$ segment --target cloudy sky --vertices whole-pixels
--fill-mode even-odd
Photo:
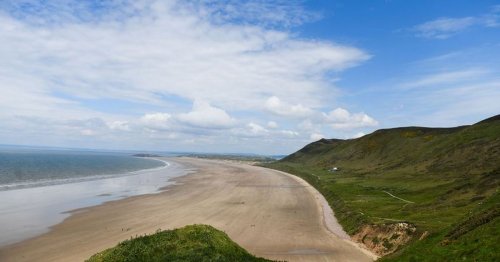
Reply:
[[[361,1],[343,0],[305,1],[283,0],[276,1],[254,0],[235,1],[195,0],[91,0],[87,1],[67,0],[17,0],[0,2],[0,144],[116,149],[277,154],[288,154],[315,140],[322,138],[355,138],[381,128],[412,125],[435,126],[452,126],[472,123],[500,112],[500,6],[497,1]]]

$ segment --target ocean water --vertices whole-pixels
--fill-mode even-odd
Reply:
[[[153,159],[133,157],[129,154],[87,152],[52,150],[6,150],[0,148],[0,248],[44,233],[49,231],[51,226],[61,222],[66,218],[71,215],[71,211],[133,196],[160,192],[165,186],[175,184],[170,179],[187,174],[191,171],[169,158],[157,158]]]
[[[128,154],[91,152],[62,150],[9,149],[11,150],[0,149],[0,190],[4,190],[60,184],[106,178],[131,174],[135,171],[161,167],[165,165],[163,162],[151,159],[134,157]]]

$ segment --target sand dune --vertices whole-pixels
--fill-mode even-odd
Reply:
[[[273,259],[293,261],[372,261],[374,256],[347,240],[331,215],[320,195],[311,187],[299,179],[281,172],[243,164],[222,161],[178,158],[172,160],[196,169],[196,173],[175,179],[178,183],[162,193],[133,197],[77,211],[63,222],[53,227],[50,232],[32,239],[0,249],[0,261],[81,261],[100,251],[132,236],[152,233],[159,229],[169,229],[191,224],[209,224],[226,232],[232,239],[255,255]]]

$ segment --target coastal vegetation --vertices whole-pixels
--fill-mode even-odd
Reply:
[[[205,159],[225,160],[232,161],[242,162],[249,163],[268,163],[273,162],[283,157],[284,156],[265,156],[250,154],[218,154],[212,153],[214,154],[204,153],[206,154],[200,153],[192,153],[188,154],[183,154],[182,156]]]
[[[306,180],[325,196],[340,223],[353,239],[364,244],[373,251],[382,256],[381,261],[500,261],[500,255],[497,251],[500,232],[500,199],[498,195],[500,176],[500,114],[473,125],[450,128],[434,128],[412,127],[383,129],[357,139],[342,140],[336,139],[322,139],[309,145],[281,160],[264,166],[294,174]]]
[[[143,153],[137,153],[139,154],[135,154],[131,156],[138,157],[160,157],[162,156],[157,154]]]
[[[265,259],[256,257],[249,253],[230,239],[225,233],[207,225],[189,225],[182,228],[171,230],[159,231],[151,235],[142,236],[127,240],[122,242],[115,247],[103,251],[92,256],[86,262],[138,262],[142,261],[146,262],[165,261],[229,261],[270,261]]]

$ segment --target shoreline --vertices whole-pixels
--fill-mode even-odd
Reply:
[[[3,233],[0,237],[0,248],[30,239],[50,231],[52,227],[62,222],[72,214],[74,210],[79,210],[104,204],[111,201],[121,200],[138,195],[159,193],[173,183],[170,179],[174,177],[185,175],[184,169],[177,166],[171,166],[168,159],[161,159],[155,158],[154,161],[164,162],[163,166],[150,168],[128,172],[124,174],[105,178],[59,184],[0,191],[0,197],[5,200],[0,204],[0,229]]]
[[[30,182],[26,181],[12,184],[6,184],[0,185],[0,192],[5,191],[18,190],[42,187],[62,185],[100,180],[117,178],[136,175],[139,175],[145,172],[149,172],[163,169],[168,167],[170,164],[166,161],[153,157],[148,158],[149,159],[161,162],[165,164],[164,166],[155,167],[142,169],[131,171],[126,171],[122,173],[103,174],[97,175],[83,176],[72,178],[60,178],[48,180],[41,180]],[[147,159],[144,156],[143,159]]]
[[[345,232],[335,216],[335,213],[328,203],[328,202],[320,192],[315,188],[308,183],[303,179],[299,177],[279,170],[274,170],[284,175],[289,176],[293,178],[303,184],[306,185],[317,198],[318,200],[317,204],[323,215],[321,219],[325,227],[329,231],[333,234],[342,239],[346,242],[354,246],[369,256],[374,260],[376,260],[381,257],[379,256],[361,244],[356,242]]]
[[[374,257],[368,254],[350,241],[339,237],[331,232],[326,223],[324,207],[309,185],[301,182],[294,176],[269,169],[244,164],[224,163],[219,161],[182,158],[177,158],[172,161],[185,165],[186,170],[197,170],[186,175],[174,178],[175,185],[160,193],[134,196],[109,202],[96,206],[75,210],[62,222],[52,227],[48,233],[0,249],[0,261],[29,261],[30,256],[43,259],[38,261],[76,261],[85,259],[132,236],[153,233],[159,229],[170,229],[189,224],[209,224],[224,231],[236,242],[253,254],[272,259],[285,259],[289,261],[309,261],[331,259],[340,260],[373,261]]]

